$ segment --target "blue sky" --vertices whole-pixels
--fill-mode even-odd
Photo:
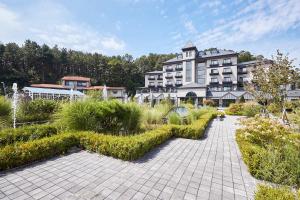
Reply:
[[[52,46],[56,44],[60,47],[65,47],[88,52],[98,52],[109,55],[129,53],[136,57],[150,53],[172,53],[179,52],[181,47],[189,40],[196,44],[199,50],[210,47],[217,47],[223,49],[246,50],[269,57],[278,49],[290,54],[290,57],[298,59],[296,63],[300,63],[300,0],[294,0],[192,0],[188,1],[180,0],[58,0],[0,0],[0,41],[4,43],[11,42],[23,43],[25,39],[29,39]]]

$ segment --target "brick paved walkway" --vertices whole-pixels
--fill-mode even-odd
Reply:
[[[0,199],[75,199],[147,199],[235,199],[239,200],[246,199],[253,199],[253,191],[255,187],[255,180],[251,177],[242,161],[241,156],[234,138],[236,117],[229,116],[223,121],[214,120],[207,130],[207,138],[201,141],[182,139],[171,140],[148,154],[141,160],[134,162],[126,162],[93,153],[83,151],[65,156],[52,159],[0,175]]]

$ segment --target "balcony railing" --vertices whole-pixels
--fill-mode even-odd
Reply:
[[[177,74],[176,73],[175,78],[182,78],[182,74]]]
[[[164,78],[168,79],[172,79],[173,77],[173,75],[166,75],[166,77]]]
[[[177,87],[182,86],[182,82],[176,82],[175,85]]]
[[[173,70],[173,68],[166,68],[166,72],[172,72]]]
[[[232,62],[227,62],[229,63],[224,63],[221,65],[226,66],[231,66],[232,64]]]
[[[155,76],[150,76],[149,75],[148,80],[155,80]]]
[[[210,64],[210,67],[218,67],[219,66],[218,62],[217,64]]]
[[[219,72],[217,71],[212,71],[211,70],[210,75],[219,75]]]
[[[232,84],[232,80],[223,80],[223,84]]]
[[[245,68],[241,69],[239,69],[238,72],[238,74],[247,74],[247,69]]]
[[[183,67],[182,69],[182,66],[176,66],[175,70],[178,71],[182,71]]]
[[[221,73],[224,74],[232,74],[232,71],[230,70],[226,71],[228,70],[225,70]]]

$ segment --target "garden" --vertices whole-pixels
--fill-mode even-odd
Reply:
[[[16,114],[18,127],[12,129],[11,105],[10,101],[1,96],[0,101],[0,118],[1,122],[0,135],[0,170],[4,170],[20,166],[66,153],[73,147],[78,148],[124,160],[135,160],[143,156],[152,149],[170,139],[176,137],[194,139],[200,139],[204,137],[205,129],[209,123],[218,114],[215,108],[208,107],[197,109],[188,104],[183,104],[179,107],[187,112],[185,116],[181,116],[169,102],[162,102],[152,107],[146,104],[140,105],[133,102],[123,103],[117,100],[96,100],[91,98],[86,100],[69,102],[46,100],[21,101]]]

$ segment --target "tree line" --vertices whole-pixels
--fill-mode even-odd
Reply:
[[[150,71],[163,69],[161,63],[175,56],[175,54],[153,54],[145,55],[133,60],[132,55],[127,54],[120,56],[108,56],[97,53],[87,53],[64,48],[58,48],[58,46],[50,47],[46,44],[40,45],[36,42],[27,39],[21,47],[15,43],[0,44],[0,81],[3,82],[10,88],[13,82],[17,82],[20,88],[35,83],[58,83],[63,76],[70,75],[78,75],[92,78],[92,84],[99,85],[105,84],[109,86],[125,86],[130,96],[134,93],[136,88],[144,86],[144,74]],[[254,59],[251,53],[247,52],[242,54],[242,61]]]

